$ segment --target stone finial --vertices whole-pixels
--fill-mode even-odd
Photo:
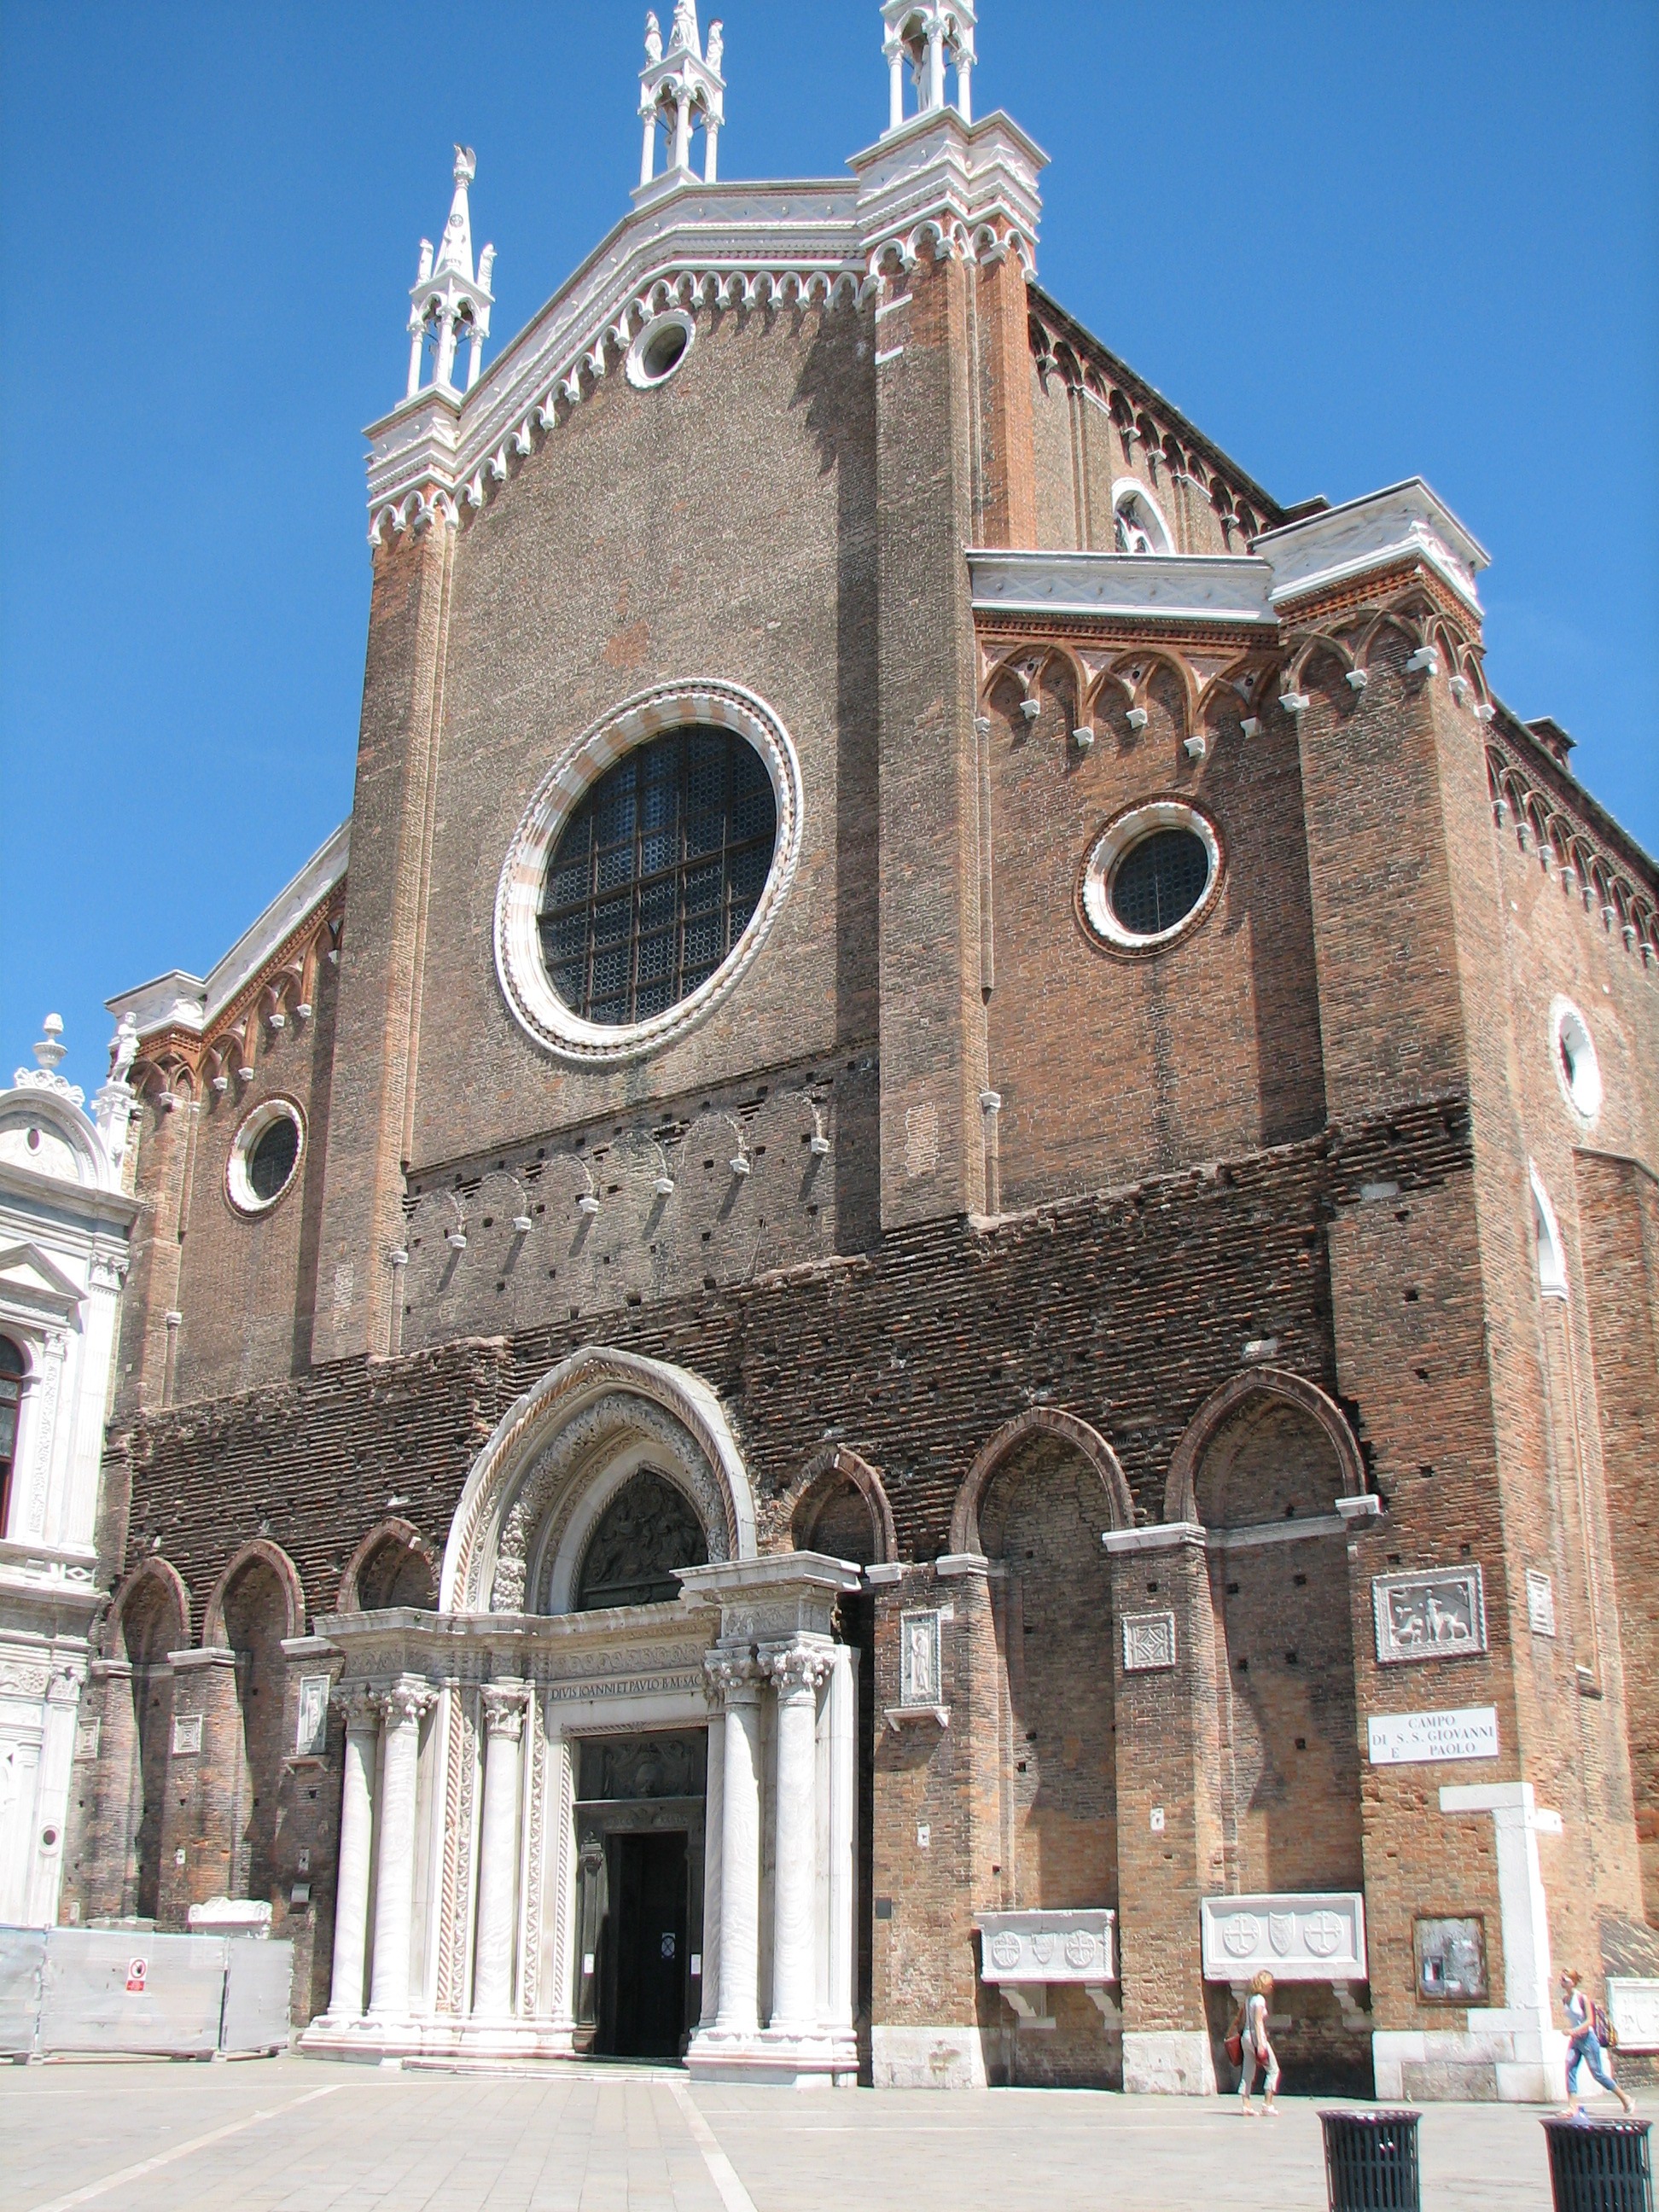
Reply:
[[[953,106],[964,122],[971,122],[971,76],[975,59],[976,14],[974,0],[883,0],[884,52],[890,67],[890,131],[905,122],[903,81],[907,68],[917,89],[916,113],[926,114]],[[946,98],[947,69],[956,71],[956,97],[952,102]]]
[[[42,1024],[43,1036],[33,1048],[33,1054],[39,1066],[49,1074],[53,1073],[66,1054],[66,1048],[61,1042],[64,1026],[60,1015],[49,1012]]]
[[[411,307],[408,325],[410,349],[407,397],[413,398],[422,388],[428,339],[433,342],[432,388],[453,393],[455,361],[463,337],[470,348],[465,389],[471,391],[480,373],[483,340],[489,334],[495,247],[487,244],[474,270],[469,191],[477,166],[472,149],[455,146],[452,205],[435,258],[430,241],[421,240],[416,282],[410,293]]]
[[[691,182],[690,138],[699,126],[704,132],[703,182],[716,181],[718,135],[723,123],[723,30],[720,22],[711,23],[706,55],[699,34],[695,0],[677,0],[665,54],[656,14],[647,14],[646,23],[646,64],[641,73],[640,116],[644,125],[640,190],[647,191],[656,179],[657,133],[660,125],[667,135],[666,183]]]

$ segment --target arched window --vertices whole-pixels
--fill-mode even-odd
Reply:
[[[20,1348],[9,1339],[0,1336],[0,1536],[9,1531],[12,1480],[20,1406],[27,1363]]]
[[[1568,1294],[1568,1282],[1561,1237],[1551,1200],[1535,1168],[1529,1170],[1536,1257],[1540,1290],[1544,1296],[1565,1298]]]
[[[686,724],[635,749],[607,771],[575,808],[562,830],[548,867],[539,917],[542,951],[550,980],[564,1006],[586,1021],[612,1028],[643,1021],[675,1006],[714,975],[744,935],[765,890],[777,837],[777,805],[769,769],[756,749],[733,730]]]
[[[575,1611],[674,1601],[681,1588],[673,1570],[708,1563],[707,1535],[690,1503],[676,1486],[650,1468],[642,1468],[624,1483],[599,1521],[587,1546],[578,1580]]]
[[[1114,489],[1113,498],[1115,550],[1120,553],[1163,555],[1174,551],[1172,535],[1155,501],[1144,486],[1133,478],[1122,480]]]

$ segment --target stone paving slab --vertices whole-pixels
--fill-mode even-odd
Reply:
[[[1327,2203],[1316,2103],[1291,2098],[1274,2120],[1243,2118],[1230,2098],[1210,2102],[1018,2090],[976,2093],[801,2093],[689,2084],[678,2071],[591,2068],[468,2074],[337,2066],[285,2058],[225,2066],[82,2063],[0,2069],[0,2212],[1067,2212],[1083,2207],[1154,2212],[1321,2212]],[[1545,2212],[1550,2201],[1540,2112],[1522,2107],[1429,2106],[1420,2124],[1425,2212]]]

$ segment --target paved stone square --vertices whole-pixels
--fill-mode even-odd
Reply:
[[[833,2094],[690,2087],[679,2072],[584,2068],[532,2075],[356,2069],[288,2058],[221,2066],[155,2063],[64,2063],[0,2070],[0,2212],[69,2212],[82,2204],[142,2212],[916,2212],[936,2205],[957,2212],[1065,2212],[1065,2208],[1121,2205],[1136,2212],[1316,2212],[1327,2203],[1316,2101],[1290,2100],[1276,2120],[1245,2120],[1232,2105],[1055,2092]],[[1465,2105],[1425,2110],[1421,2135],[1426,2212],[1530,2212],[1550,2203],[1538,2112]]]

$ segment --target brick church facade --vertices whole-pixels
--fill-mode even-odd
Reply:
[[[1302,2079],[1407,2096],[1551,2094],[1559,2078],[1550,1968],[1651,1977],[1659,1918],[1659,884],[1652,862],[1572,777],[1565,732],[1505,708],[1483,664],[1479,544],[1424,483],[1285,508],[1046,294],[1035,275],[1042,153],[1006,115],[973,119],[974,9],[957,0],[888,0],[890,126],[841,180],[721,182],[722,42],[687,1],[647,34],[642,178],[629,214],[489,366],[491,250],[473,255],[469,155],[411,295],[409,396],[369,434],[373,594],[352,817],[206,980],[173,974],[111,1002],[137,1026],[137,1222],[105,1492],[106,1613],[71,1802],[64,1912],[176,1925],[211,1895],[258,1898],[296,1944],[295,2019],[320,2051],[660,2055],[716,2077],[1213,2089],[1237,1987],[1266,1965]]]

